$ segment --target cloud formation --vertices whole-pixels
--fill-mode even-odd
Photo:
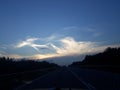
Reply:
[[[33,42],[39,39],[37,38],[30,38],[26,40],[18,43],[15,47],[17,48],[21,48],[25,46],[29,46],[33,48],[39,52],[40,51],[39,48],[45,49],[43,48],[48,48],[48,46],[46,45],[36,44]]]
[[[17,58],[22,58],[39,59],[46,59],[50,58],[65,57],[70,57],[81,56],[85,55],[84,56],[88,54],[93,54],[104,51],[107,47],[116,47],[120,46],[120,45],[106,45],[102,46],[99,44],[102,44],[98,42],[84,41],[77,41],[72,37],[67,37],[59,38],[55,36],[49,36],[51,37],[42,38],[44,39],[40,38],[29,38],[23,41],[22,41],[15,45],[16,49],[19,48],[26,47],[30,47],[36,50],[38,52],[36,53],[31,55],[27,55],[29,54],[23,56],[23,55],[18,54],[14,54],[8,55],[6,56]],[[40,50],[44,52],[45,51],[40,48],[45,48],[46,52],[42,54],[41,55]],[[45,43],[46,44],[40,44],[41,41],[43,41],[46,40]],[[51,52],[52,53],[47,53],[50,52],[51,49]],[[57,41],[57,43],[54,42]],[[52,52],[53,49],[54,52]]]
[[[62,39],[60,39],[61,45],[61,47],[58,47],[53,44],[50,45],[56,50],[57,54],[64,55],[75,55],[82,54],[88,52],[90,52],[90,48],[92,48],[96,45],[95,44],[94,42],[79,42],[74,40],[74,38],[70,37],[66,37]]]
[[[43,38],[29,38],[23,41],[21,41],[15,45],[15,48],[30,47],[34,49],[38,52],[38,54],[36,54],[32,56],[29,57],[34,58],[32,57],[43,59],[41,58],[57,57],[66,56],[77,55],[84,54],[90,52],[92,52],[91,48],[92,49],[94,46],[95,48],[96,43],[92,42],[78,41],[77,42],[74,38],[70,37],[58,38],[54,38],[57,36],[52,36],[48,37],[41,39]],[[41,54],[39,52],[41,51],[39,50],[44,48],[48,50],[48,51],[53,50],[55,51],[50,53],[50,54],[46,52],[47,53]],[[40,44],[40,41],[42,41],[45,40],[46,43],[44,44]],[[56,40],[57,42],[56,44],[55,42]],[[37,43],[39,42],[39,44],[35,44]],[[53,41],[54,40],[54,43]]]

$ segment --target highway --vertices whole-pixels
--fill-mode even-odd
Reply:
[[[64,88],[73,88],[79,90],[108,90],[120,90],[120,76],[119,74],[115,74],[107,72],[99,71],[89,69],[85,69],[71,68],[64,67],[57,69],[58,70],[52,72],[48,74],[38,78],[27,84],[21,86],[15,89],[16,90],[41,90],[41,88],[49,88],[48,90],[51,88],[57,87]]]

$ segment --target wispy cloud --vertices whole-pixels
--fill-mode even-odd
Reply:
[[[74,30],[81,29],[79,27],[75,26],[69,26],[62,29],[67,30]]]
[[[50,41],[54,40],[58,37],[56,35],[52,35],[46,38],[45,39],[45,40]]]
[[[1,57],[4,53],[5,55],[5,51],[0,50],[0,55]]]
[[[9,54],[5,53],[0,54],[0,55],[5,56],[7,56],[15,58],[22,58],[39,59],[43,59],[52,58],[68,56],[72,57],[73,56],[77,56],[89,54],[92,54],[104,51],[107,47],[116,47],[120,46],[120,45],[102,45],[102,47],[100,42],[83,41],[78,41],[76,40],[72,37],[67,37],[59,38],[56,36],[51,36],[48,38],[49,37],[43,38],[44,40],[47,40],[47,42],[45,41],[45,44],[40,44],[40,42],[41,40],[42,42],[42,38],[27,38],[26,40],[22,41],[21,41],[15,45],[16,50],[17,49],[19,48],[19,49],[23,47],[30,47],[36,50],[37,52],[38,53],[33,53],[32,55],[26,54],[28,55],[15,54],[17,53]],[[41,49],[42,52],[42,49],[40,48],[45,48],[45,50],[48,50],[50,52],[50,50],[52,50],[55,52],[48,53],[49,52],[43,53],[44,54],[39,53]],[[56,41],[57,41],[57,43],[53,42]]]
[[[90,42],[82,41],[77,41],[73,39],[75,38],[70,37],[66,37],[64,38],[63,38],[59,40],[61,44],[61,46],[58,46],[52,43],[50,45],[52,48],[56,50],[56,53],[49,54],[43,55],[39,55],[41,54],[36,55],[36,57],[49,58],[55,57],[68,56],[83,55],[96,53],[104,51],[107,47],[116,47],[120,46],[120,45],[110,45],[100,46],[100,43],[98,42],[92,42],[88,41]]]
[[[90,33],[94,36],[92,37],[98,37],[102,35],[103,35],[103,34],[100,29],[101,28],[95,27],[86,27],[82,29],[85,30],[85,31]]]
[[[39,53],[32,56],[30,57],[35,57],[35,58],[37,57],[42,58],[57,57],[66,56],[77,55],[84,54],[90,52],[95,52],[91,49],[96,48],[94,47],[98,44],[94,42],[77,41],[72,37],[57,38],[57,40],[55,36],[51,36],[48,38],[49,37],[45,38],[44,39],[44,40],[48,40],[49,41],[44,44],[36,44],[37,41],[41,42],[40,41],[43,39],[39,38],[29,38],[23,41],[21,41],[15,45],[15,48],[21,48],[27,46],[28,46],[34,49],[39,52],[40,52],[40,49],[43,48],[50,50],[54,50],[56,52],[51,52],[51,54],[47,53],[47,52],[44,54],[39,54]],[[57,41],[57,44],[51,41],[53,40],[53,39]],[[58,44],[59,42],[59,46]]]
[[[102,35],[102,32],[101,32],[99,27],[93,26],[92,27],[88,26],[84,27],[72,26],[67,26],[69,27],[64,27],[63,30],[74,32],[79,32],[83,34],[87,34],[86,33],[90,34],[90,37],[92,35],[94,37],[98,37]]]
[[[19,42],[17,45],[14,46],[17,48],[21,48],[25,46],[29,46],[33,48],[39,52],[40,51],[39,48],[43,48],[41,49],[45,48],[49,48],[48,47],[47,45],[36,44],[33,42],[39,39],[37,38],[30,38],[24,41]]]
[[[38,40],[47,42],[51,41],[55,40],[57,40],[55,39],[59,37],[56,35],[50,35],[52,36],[41,38],[38,39]]]

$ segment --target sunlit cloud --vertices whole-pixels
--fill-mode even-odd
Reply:
[[[47,45],[36,44],[33,42],[39,39],[37,38],[30,38],[26,40],[18,43],[18,44],[14,46],[17,48],[21,48],[25,46],[29,46],[33,48],[39,52],[40,51],[39,48],[43,48],[41,49],[45,48],[49,48],[48,47]]]
[[[37,59],[41,60],[53,58],[62,57],[67,57],[65,56],[69,57],[69,56],[71,57],[84,55],[85,57],[85,55],[98,53],[103,51],[108,47],[119,47],[120,45],[101,45],[102,42],[98,42],[84,41],[78,41],[74,39],[75,38],[69,36],[67,37],[61,37],[63,38],[59,37],[58,39],[58,37],[53,35],[53,36],[48,37],[41,39],[43,38],[28,38],[25,40],[21,41],[14,45],[15,48],[13,49],[20,49],[24,47],[30,47],[36,50],[37,53],[33,53],[32,55],[29,55],[29,51],[27,55],[23,55],[14,53],[12,54],[13,53],[6,54],[8,53],[2,53],[1,51],[0,56],[6,56],[16,58],[25,58],[34,59],[38,60]],[[41,54],[40,51],[45,51],[41,48],[45,48],[46,52]],[[43,42],[45,39],[45,43],[43,44],[41,44],[41,40]],[[52,53],[47,53],[50,52]]]
[[[56,53],[48,54],[37,54],[30,57],[30,58],[35,59],[42,59],[53,58],[58,57],[71,56],[69,57],[73,56],[73,57],[75,56],[88,55],[97,53],[102,52],[108,47],[119,47],[120,45],[111,45],[99,46],[99,43],[93,42],[79,42],[73,41],[75,40],[69,37],[66,38],[62,39],[61,38],[62,46],[60,47],[55,46],[57,45],[51,44],[52,47],[54,47],[52,48],[56,50]]]
[[[55,39],[57,37],[55,36],[51,36],[48,38],[49,37],[45,38],[44,37],[44,41],[45,39],[49,41],[44,44],[37,44],[36,45],[35,40],[36,42],[42,40],[41,38],[29,38],[24,41],[22,41],[15,45],[16,48],[21,48],[27,46],[28,46],[34,49],[39,52],[40,52],[40,48],[45,48],[49,50],[52,49],[56,52],[51,52],[51,54],[47,53],[43,54],[39,54],[39,53],[35,55],[34,55],[30,57],[35,57],[35,58],[39,57],[40,59],[42,58],[57,57],[65,56],[78,55],[87,53],[94,52],[93,48],[95,48],[98,43],[94,42],[77,41],[72,37],[67,37]],[[57,44],[51,41],[53,40],[53,39],[57,41],[59,42],[57,43]],[[59,46],[58,44],[59,43]]]
[[[77,55],[86,53],[91,52],[93,51],[91,49],[95,48],[97,44],[97,42],[87,42],[83,41],[79,42],[80,41],[75,41],[74,38],[70,37],[66,37],[62,39],[60,39],[61,45],[61,47],[58,47],[53,44],[50,45],[55,49],[57,54],[64,56],[65,55]]]

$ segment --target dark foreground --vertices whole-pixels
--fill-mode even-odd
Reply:
[[[29,83],[30,84],[23,85],[15,89],[16,90],[43,90],[41,89],[49,90],[53,90],[49,88],[56,88],[54,87],[63,88],[72,88],[72,90],[79,90],[83,89],[88,90],[120,90],[120,75],[118,74],[114,74],[112,73],[99,71],[87,69],[70,68],[62,67],[64,68],[60,68],[44,76],[38,78]],[[65,89],[68,90],[70,89]]]

